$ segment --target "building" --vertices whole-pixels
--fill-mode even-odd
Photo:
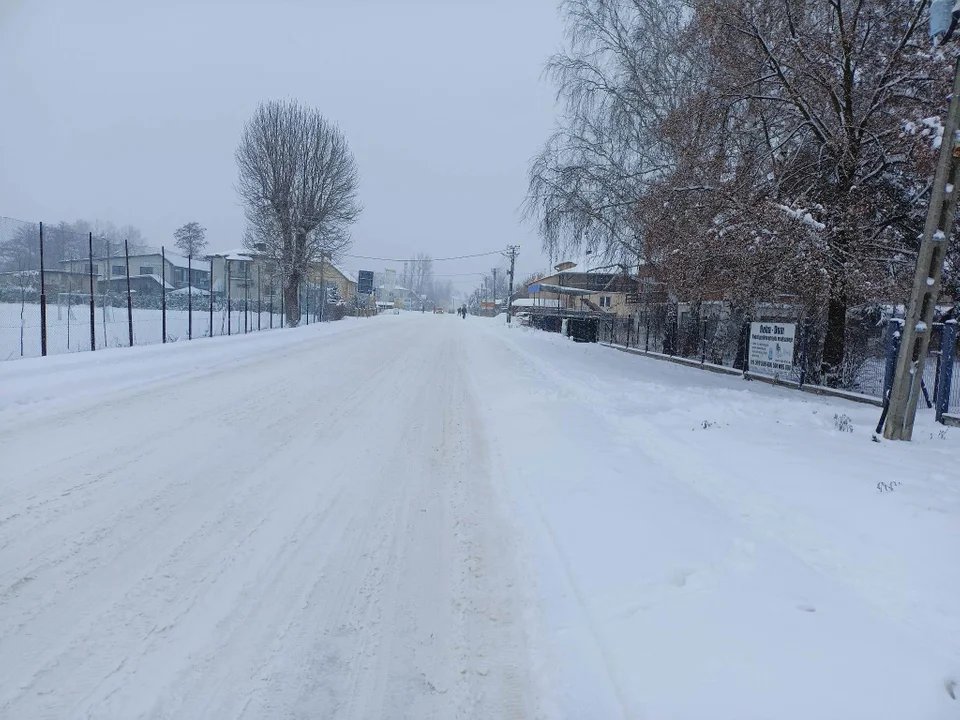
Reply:
[[[634,307],[638,301],[638,281],[637,276],[599,271],[575,271],[576,263],[566,262],[556,266],[556,272],[535,281],[527,287],[528,299],[534,301],[527,306],[534,313],[540,308],[553,314],[568,315],[593,314],[626,317],[634,312]]]
[[[253,251],[242,248],[207,254],[211,267],[213,292],[218,295],[227,294],[231,300],[266,298],[275,295],[279,297],[280,291],[279,283],[274,281],[275,264]]]
[[[209,289],[211,264],[208,260],[196,258],[191,261],[175,253],[150,251],[131,254],[129,260],[131,289],[142,294],[160,294],[163,289],[174,290],[190,285],[200,289]],[[108,288],[112,290],[125,291],[127,278],[127,259],[123,255],[107,257],[84,258],[60,261],[62,269],[72,275],[88,275],[92,271],[97,283],[97,291],[101,292]]]
[[[318,287],[327,288],[328,302],[332,301],[332,298],[338,296],[340,301],[345,303],[352,302],[357,294],[357,280],[356,276],[329,262],[316,262],[311,265],[308,276],[310,282]]]
[[[279,303],[282,292],[282,279],[278,272],[276,262],[262,253],[243,248],[209,254],[213,275],[213,292],[225,293],[229,284],[230,301],[246,299],[255,302],[259,299],[266,303],[272,298],[275,303]],[[357,295],[357,278],[328,261],[310,263],[303,288],[308,293],[304,300],[305,307],[312,309],[318,307],[325,287],[328,303],[336,302],[335,297],[346,304]]]

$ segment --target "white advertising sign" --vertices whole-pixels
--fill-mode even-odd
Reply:
[[[761,374],[783,376],[793,371],[794,346],[796,331],[796,323],[751,322],[749,353],[749,371]]]

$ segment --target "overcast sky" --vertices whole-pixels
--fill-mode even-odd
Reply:
[[[518,275],[546,265],[535,231],[519,217],[528,163],[554,125],[554,89],[540,76],[546,59],[560,46],[562,30],[555,0],[266,0],[259,2],[199,0],[0,0],[0,215],[45,222],[101,219],[140,227],[150,244],[172,244],[173,230],[193,219],[207,227],[210,250],[239,247],[245,222],[236,194],[234,152],[243,124],[261,100],[290,97],[314,106],[341,126],[358,160],[364,214],[354,229],[353,254],[400,258],[422,250],[436,257],[481,252],[521,243]],[[498,257],[436,264],[437,275],[486,270],[502,261]],[[349,269],[382,269],[387,263],[348,259]],[[470,290],[476,279],[457,274],[457,289]]]

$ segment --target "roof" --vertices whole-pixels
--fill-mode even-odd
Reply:
[[[334,269],[335,269],[345,278],[350,282],[354,284],[358,284],[358,280],[355,274],[349,272],[338,266],[333,265]]]
[[[166,251],[165,256],[166,260],[171,263],[176,267],[188,268],[188,258],[179,254]],[[209,272],[211,268],[211,263],[205,259],[194,258],[189,262],[192,269],[205,271]],[[159,256],[161,253],[148,253],[146,254]]]
[[[520,298],[514,300],[511,305],[514,307],[560,307],[560,301],[555,299],[541,299],[539,300],[535,298]]]
[[[582,294],[570,291],[610,292],[636,292],[636,276],[610,272],[587,272],[566,271],[543,277],[535,281],[528,286],[528,292],[539,292],[531,288],[542,286],[542,291],[557,292],[562,292],[570,294]],[[564,291],[558,291],[557,287],[563,287]]]
[[[217,252],[207,254],[207,258],[217,258],[235,261],[251,261],[255,259],[258,253],[245,248],[235,249]]]

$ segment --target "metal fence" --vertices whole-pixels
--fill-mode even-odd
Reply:
[[[889,313],[878,307],[855,309],[849,315],[846,329],[844,362],[836,374],[827,377],[822,370],[822,352],[825,329],[822,319],[800,317],[772,304],[749,317],[745,313],[732,311],[718,304],[708,307],[690,307],[669,303],[638,304],[631,316],[608,315],[600,318],[598,332],[600,342],[717,365],[744,369],[747,364],[750,321],[796,322],[798,335],[796,342],[793,374],[783,379],[810,384],[823,384],[879,398],[884,395],[886,357],[892,339]],[[935,323],[932,329],[930,352],[923,374],[924,388],[931,405],[941,393],[941,383],[947,386],[947,407],[960,407],[960,363],[951,363],[950,382],[943,382],[940,368],[946,356],[957,359],[957,345],[954,341],[943,347],[943,323]]]
[[[225,289],[216,293],[212,264],[206,288],[195,288],[191,277],[180,286],[167,276],[165,261],[153,277],[137,272],[142,268],[130,267],[129,255],[167,254],[166,248],[125,248],[123,243],[111,243],[90,233],[83,233],[0,217],[0,360],[240,334],[283,327],[286,323],[281,290],[255,282],[230,296],[230,282],[220,284]],[[300,324],[319,321],[322,291],[315,283],[303,283],[300,289]],[[345,306],[327,303],[323,308],[324,321],[343,318]]]

